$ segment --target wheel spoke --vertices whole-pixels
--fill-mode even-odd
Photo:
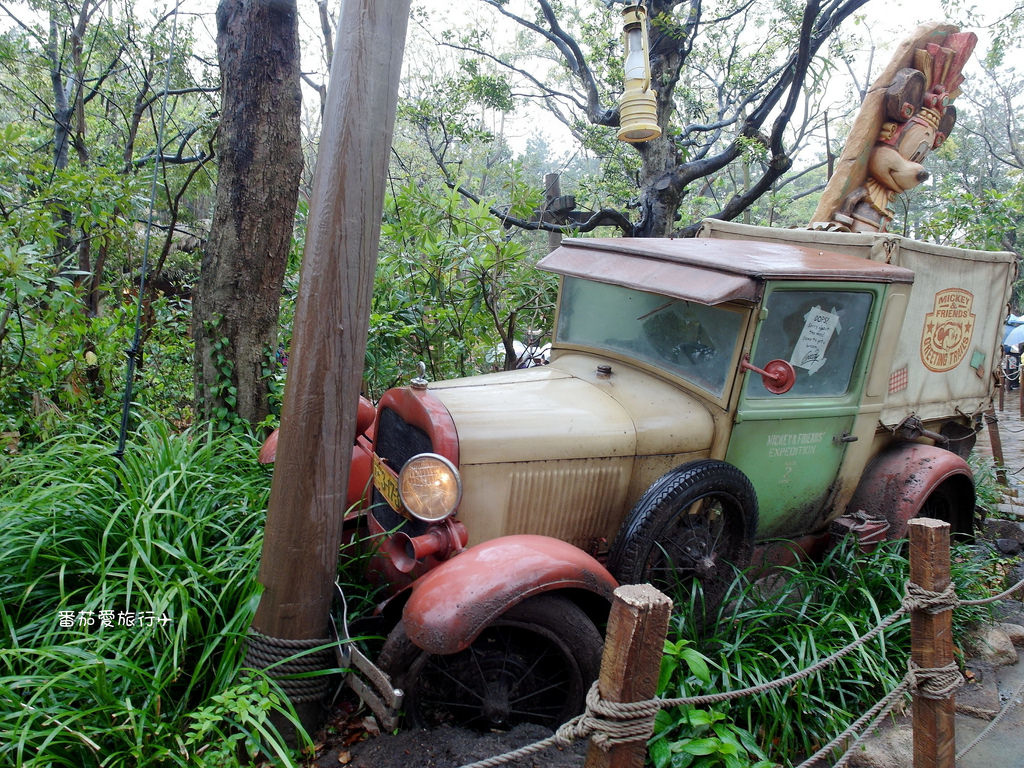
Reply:
[[[551,684],[540,688],[535,688],[514,699],[509,702],[514,705],[536,697],[548,692],[558,690],[565,690],[567,687],[567,682],[564,680]],[[553,702],[551,707],[558,707],[560,704]]]
[[[484,730],[505,729],[527,721],[554,728],[582,709],[586,685],[596,676],[600,665],[601,638],[593,624],[579,607],[564,597],[538,596],[510,609],[501,619],[486,628],[465,651],[443,657],[420,652],[397,678],[407,690],[407,717],[426,728],[448,723]],[[396,654],[392,658],[401,666],[402,657]]]

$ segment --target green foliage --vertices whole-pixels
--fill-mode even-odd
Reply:
[[[257,442],[249,436],[192,431],[177,435],[156,423],[135,434],[121,462],[111,456],[111,437],[90,430],[69,431],[17,456],[0,459],[0,622],[0,764],[23,766],[237,766],[236,742],[252,757],[261,744],[287,766],[294,763],[269,719],[272,713],[295,719],[274,683],[256,671],[239,677],[247,631],[260,594],[255,578],[270,476],[256,461]]]
[[[944,206],[930,216],[923,230],[926,235],[937,240],[985,250],[1001,250],[1010,246],[1017,230],[1024,221],[1024,180],[1019,172],[1010,175],[1016,183],[1002,190],[991,188],[976,192],[960,191],[947,200]]]
[[[505,338],[520,338],[528,328],[550,329],[556,284],[551,276],[533,269],[535,261],[523,241],[506,233],[485,203],[473,204],[451,189],[441,194],[411,182],[395,189],[385,212],[366,359],[366,375],[370,391],[375,395],[414,372],[413,361],[424,361],[433,380],[477,373],[489,367],[488,353]],[[509,210],[510,215],[527,218],[536,202],[536,197],[522,199]],[[518,187],[514,178],[508,182],[512,194]]]
[[[976,499],[976,505],[982,508],[986,517],[998,512],[998,505],[1004,500],[998,481],[994,461],[991,457],[974,452],[973,451],[968,458],[974,480]]]
[[[193,346],[190,334],[192,318],[191,301],[162,297],[151,302],[149,309],[153,313],[148,335],[143,337],[141,363],[136,369],[136,380],[133,390],[135,407],[140,407],[150,414],[166,420],[179,428],[188,427],[193,421]],[[117,394],[121,396],[124,383],[122,365],[120,378],[115,379]]]
[[[213,80],[188,63],[195,39],[184,16],[171,49],[171,14],[136,14],[131,4],[105,6],[91,1],[74,7],[33,3],[50,24],[40,25],[30,13],[19,26],[4,32],[0,63],[0,89],[4,94],[0,132],[0,264],[6,278],[0,288],[0,429],[19,434],[23,444],[45,438],[62,418],[116,419],[134,316],[134,295],[143,249],[149,247],[151,271],[173,224],[202,217],[213,176],[194,173],[207,157],[214,126]],[[158,411],[187,422],[191,417],[165,368],[143,366],[139,377],[150,377],[174,405],[156,401]],[[159,362],[179,361],[187,342],[175,310],[170,323],[178,338],[159,328],[154,341],[170,341],[172,348],[154,353]],[[174,162],[155,170],[157,112],[166,105],[169,117],[160,151],[175,155]],[[153,172],[158,173],[152,241],[144,245],[139,223],[148,219]],[[197,269],[194,254],[169,256],[184,275]],[[69,112],[60,116],[56,93],[67,95]],[[67,135],[67,152],[56,151],[54,142]],[[160,97],[169,66],[170,92]]]
[[[853,542],[840,544],[819,561],[780,569],[770,582],[753,582],[741,575],[710,629],[701,626],[700,587],[674,594],[676,610],[670,625],[668,651],[675,658],[664,665],[659,694],[670,697],[735,690],[773,681],[804,669],[860,638],[900,606],[909,569],[904,542],[884,543],[871,553],[861,553]],[[667,743],[652,742],[651,754],[657,765],[687,765],[692,751],[672,747],[674,739],[686,745],[694,739],[717,738],[730,747],[711,742],[697,742],[719,761],[708,765],[748,765],[731,759],[761,759],[755,744],[772,760],[783,764],[796,755],[810,755],[840,732],[903,680],[909,654],[909,617],[903,616],[873,640],[811,677],[788,687],[738,699],[700,716],[695,726],[685,711],[662,717],[657,738]],[[959,596],[967,600],[985,595],[998,563],[989,555],[959,546],[953,552],[953,579]],[[972,624],[992,616],[988,606],[958,608],[954,615],[954,635],[961,638]],[[691,662],[694,652],[699,652],[707,661],[696,667]],[[750,754],[746,758],[734,745],[732,738]]]
[[[214,404],[210,413],[211,424],[219,431],[246,432],[246,422],[238,414],[236,410],[238,389],[235,381],[234,362],[231,356],[231,341],[226,337],[217,335],[221,320],[219,315],[212,321],[206,323],[206,334],[212,341],[210,349],[216,374],[216,378],[209,389],[209,397]],[[268,372],[265,366],[264,375]]]
[[[718,709],[704,709],[689,706],[660,710],[655,719],[654,734],[649,744],[650,755],[655,768],[768,768],[772,765],[758,747],[752,735],[729,721],[726,713]],[[690,642],[684,639],[673,641],[666,641],[660,672],[658,691],[663,695],[675,698],[689,696],[711,684],[710,661],[690,646]]]
[[[16,433],[23,444],[45,439],[64,418],[116,421],[124,383],[125,352],[131,345],[136,298],[134,294],[135,262],[142,246],[130,221],[149,204],[139,196],[144,179],[120,169],[125,158],[115,151],[97,151],[98,162],[73,162],[64,168],[55,168],[47,146],[49,138],[44,126],[18,120],[0,129],[0,252],[0,431]],[[153,335],[162,348],[155,350],[149,367],[138,372],[161,392],[146,391],[140,396],[162,413],[187,422],[192,373],[178,367],[189,342],[180,311],[169,311],[166,300],[157,300],[151,307],[159,319],[171,321]],[[173,382],[187,382],[188,400],[182,403],[181,390]],[[103,280],[103,273],[116,275],[110,283]]]
[[[123,363],[122,349],[128,346],[130,317],[117,306],[107,315],[92,318],[84,313],[80,293],[69,278],[58,273],[51,262],[42,258],[34,245],[17,245],[7,240],[0,249],[0,380],[0,431],[15,432],[28,441],[43,438],[67,415],[87,412],[109,416],[115,412],[118,403],[111,386]]]

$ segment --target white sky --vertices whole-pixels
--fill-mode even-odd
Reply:
[[[942,19],[942,10],[937,3],[923,3],[919,0],[870,0],[861,12],[867,23],[855,26],[851,20],[846,21],[842,30],[855,30],[861,37],[867,32],[877,49],[871,61],[872,77],[884,67],[890,58],[887,49],[897,44],[920,23]],[[426,8],[431,20],[442,29],[447,22],[457,27],[476,19],[481,23],[493,23],[494,15],[480,0],[413,0],[414,6]],[[568,141],[568,135],[559,123],[535,108],[521,111],[529,116],[524,120],[521,115],[513,116],[503,127],[511,135],[511,143],[514,149],[520,150],[539,121],[557,137],[553,141]],[[304,55],[303,68],[308,71],[320,68],[320,29],[315,0],[299,0],[301,19],[300,35],[308,50]],[[207,55],[214,55],[213,39],[215,32],[213,13],[216,4],[211,0],[182,0],[181,12],[195,15],[198,30],[207,29],[207,45],[199,44]],[[978,12],[981,21],[991,21],[1004,15],[1017,4],[1014,0],[985,0]],[[981,41],[965,72],[969,81],[977,76],[978,57],[989,47],[985,30],[977,28]],[[20,18],[29,19],[32,15],[23,0],[0,0],[0,6],[14,9]],[[617,7],[608,12],[609,27],[614,28],[619,24],[620,13]],[[170,0],[142,0],[143,4],[159,8],[170,8]],[[862,65],[855,75],[862,80],[867,77],[868,55],[865,51]],[[0,31],[13,24],[0,9]],[[343,0],[329,0],[329,8],[333,14],[337,14]],[[532,0],[510,0],[510,5],[532,6]],[[512,22],[499,17],[497,23],[510,26],[510,36],[516,27]]]

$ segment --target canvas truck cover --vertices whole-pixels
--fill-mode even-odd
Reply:
[[[958,410],[968,416],[989,408],[995,381],[993,373],[1001,358],[1001,338],[1017,262],[1016,254],[954,248],[924,243],[889,233],[851,233],[760,227],[706,219],[697,237],[791,243],[827,251],[855,255],[913,270],[915,279],[889,378],[889,388],[879,420],[887,426],[893,426],[912,413],[924,421],[955,415]]]

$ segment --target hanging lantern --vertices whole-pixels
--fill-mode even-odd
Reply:
[[[616,137],[620,140],[633,143],[645,142],[658,138],[662,132],[657,123],[656,106],[656,93],[650,87],[651,79],[648,44],[648,34],[646,21],[647,11],[642,5],[631,5],[623,9],[625,59],[624,72],[625,88],[619,104],[620,112],[620,127]]]

